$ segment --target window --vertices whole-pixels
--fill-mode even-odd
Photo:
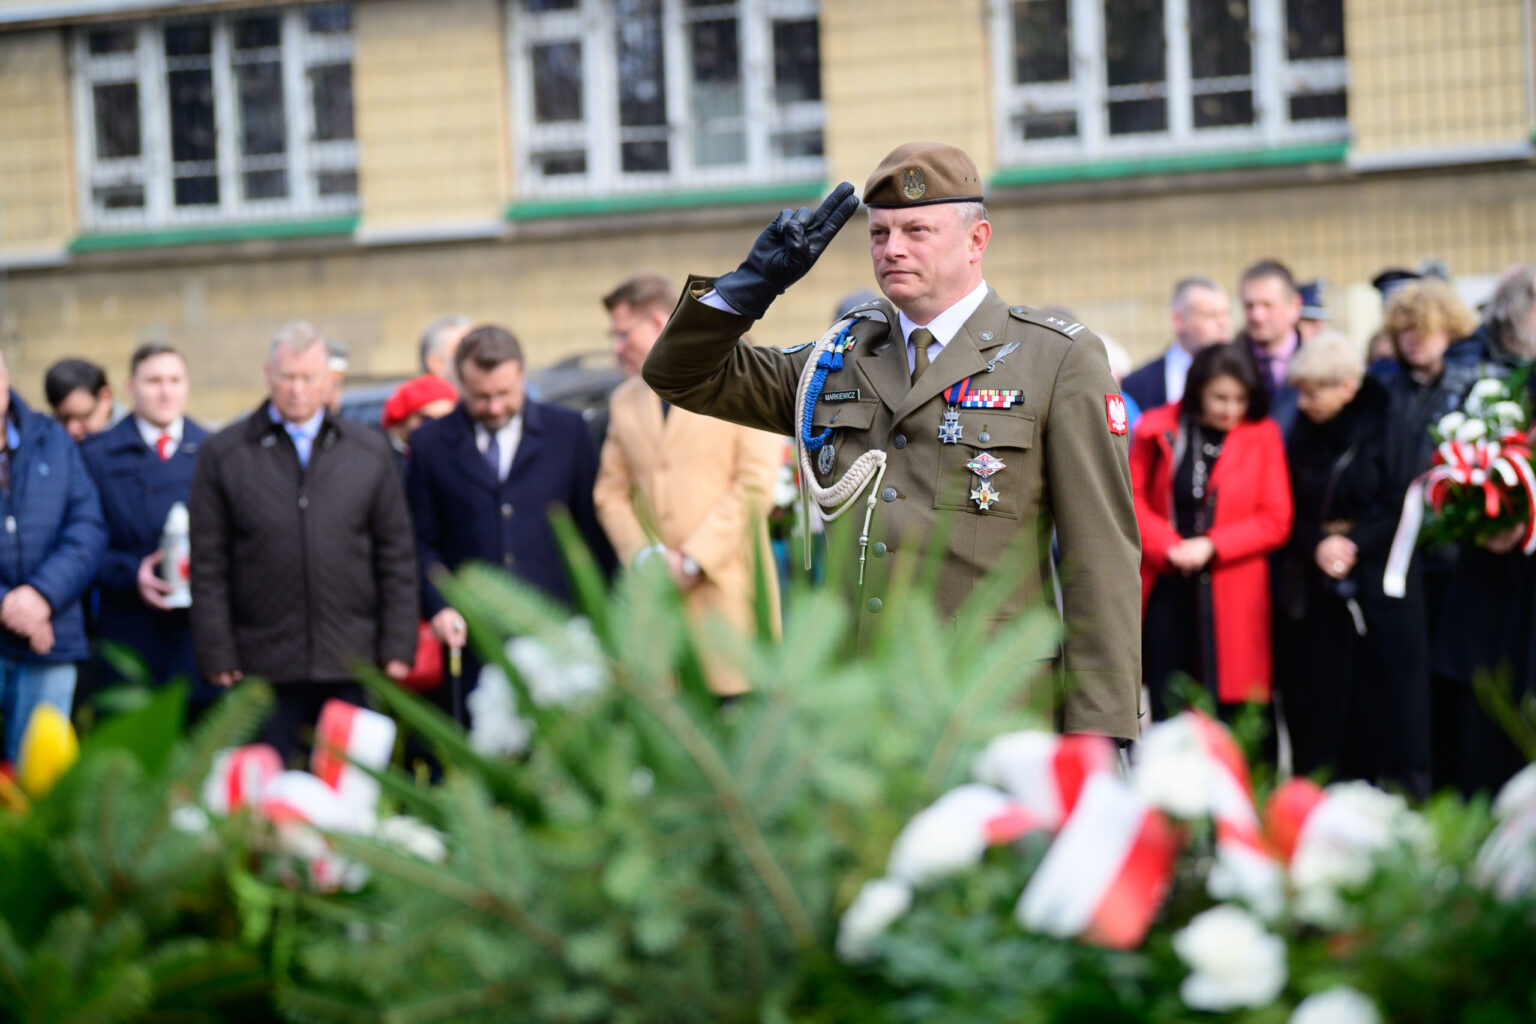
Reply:
[[[992,0],[1000,161],[1019,165],[1337,141],[1348,136],[1342,0]]]
[[[818,179],[824,174],[819,41],[815,0],[510,0],[513,105],[519,191],[525,197],[585,195]]]
[[[326,3],[271,9],[244,10],[227,15],[87,27],[74,36],[76,107],[78,113],[81,202],[86,228],[111,230],[349,214],[357,211],[357,156],[353,130],[351,5],[347,3]]]

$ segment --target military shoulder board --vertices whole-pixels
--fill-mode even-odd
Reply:
[[[1021,306],[1014,306],[1009,309],[1011,314],[1020,320],[1052,329],[1068,337],[1074,337],[1087,329],[1084,325],[1068,318]]]

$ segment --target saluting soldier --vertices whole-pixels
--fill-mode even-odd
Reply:
[[[795,437],[807,488],[826,512],[863,520],[858,538],[829,545],[829,556],[858,562],[861,634],[885,608],[895,561],[923,557],[926,542],[945,544],[936,595],[940,608],[958,610],[987,571],[1017,551],[1022,578],[1007,602],[992,610],[1000,621],[1053,594],[1052,531],[1060,541],[1060,600],[1066,628],[1059,664],[1068,678],[1057,705],[1062,729],[1132,739],[1137,733],[1140,674],[1139,539],[1131,496],[1125,410],[1099,338],[1078,322],[1006,302],[983,280],[982,262],[991,234],[976,165],[962,150],[938,143],[908,143],[889,153],[864,187],[873,271],[885,298],[858,306],[815,343],[782,350],[759,348],[739,340],[782,292],[804,275],[860,202],[844,182],[815,210],[784,211],[762,232],[743,264],[720,278],[693,277],[644,367],[644,380],[664,399],[691,411]]]

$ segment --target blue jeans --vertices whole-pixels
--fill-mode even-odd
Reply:
[[[24,731],[33,711],[39,703],[45,702],[54,706],[67,716],[70,711],[76,680],[75,664],[34,661],[21,661],[0,657],[0,719],[4,732],[3,760],[15,763]]]

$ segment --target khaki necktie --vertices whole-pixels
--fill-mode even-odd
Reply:
[[[911,332],[909,339],[915,350],[915,360],[911,380],[914,385],[928,368],[930,364],[928,349],[934,338],[931,332],[925,328],[916,328]]]

